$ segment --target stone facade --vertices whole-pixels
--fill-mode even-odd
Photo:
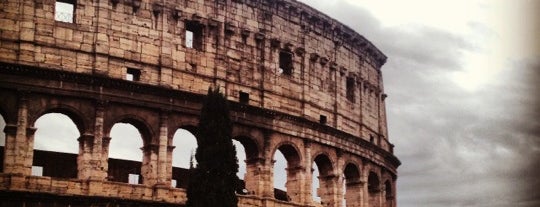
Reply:
[[[44,193],[80,198],[112,198],[132,200],[136,202],[154,202],[174,205],[185,203],[185,190],[169,187],[172,179],[172,138],[176,129],[188,126],[196,133],[197,115],[202,97],[210,85],[221,85],[230,101],[234,123],[234,137],[245,146],[247,158],[246,188],[250,193],[240,196],[240,206],[313,206],[311,184],[313,163],[321,170],[319,193],[323,206],[341,206],[346,199],[346,206],[395,206],[395,186],[399,161],[393,154],[393,146],[388,139],[381,67],[387,59],[373,44],[346,26],[303,4],[292,0],[86,0],[3,0],[0,15],[0,113],[7,123],[3,167],[0,176],[0,192],[7,193],[29,192],[36,195]],[[33,144],[34,122],[42,115],[50,112],[63,113],[71,118],[77,126],[81,135],[77,160],[77,177],[69,179],[30,176],[34,153]],[[118,121],[133,124],[142,134],[144,145],[140,172],[143,178],[143,185],[131,185],[107,179],[109,132]],[[288,162],[287,189],[290,201],[274,200],[273,181],[273,154],[279,150],[284,154]],[[58,3],[74,6],[72,11],[59,10]]]

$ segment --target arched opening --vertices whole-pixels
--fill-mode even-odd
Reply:
[[[319,200],[323,206],[332,206],[336,205],[335,196],[337,192],[337,177],[334,175],[332,163],[328,157],[323,154],[318,154],[315,158],[312,164],[313,170],[312,179],[317,179],[319,183],[312,182],[312,191],[315,191],[314,197],[314,201]]]
[[[370,172],[368,176],[368,190],[369,200],[370,206],[377,207],[381,206],[380,205],[380,195],[379,197],[380,191],[380,184],[379,177],[376,173],[372,172]]]
[[[248,137],[242,136],[234,137],[233,143],[234,147],[235,145],[237,161],[238,159],[239,169],[237,175],[241,182],[237,188],[237,193],[242,194],[256,194],[256,192],[259,192],[258,185],[261,179],[258,172],[260,168],[262,163],[258,156],[259,152],[256,142],[252,139]]]
[[[139,129],[129,122],[121,122],[114,124],[109,133],[111,139],[109,144],[108,153],[108,175],[107,180],[112,181],[134,184],[143,184],[143,178],[141,173],[141,169],[143,158],[143,152],[142,150],[144,145],[143,141],[143,137]]]
[[[321,202],[321,198],[318,192],[318,190],[320,187],[319,179],[320,175],[320,173],[316,164],[313,163],[312,166],[312,187],[311,191],[313,200],[315,203],[323,204]]]
[[[4,131],[6,124],[6,123],[2,114],[0,114],[0,172],[5,172],[3,171],[4,163],[4,154],[5,140],[6,140]]]
[[[390,180],[386,180],[384,184],[385,193],[386,207],[393,207],[393,200],[394,196],[392,186],[392,184]]]
[[[344,181],[344,206],[349,207],[355,207],[360,206],[362,198],[362,188],[360,180],[360,174],[357,166],[351,163],[350,163],[348,164],[347,164],[343,172],[345,180]]]
[[[77,178],[77,158],[79,150],[79,144],[77,140],[80,136],[80,132],[77,126],[68,115],[60,113],[46,113],[38,118],[34,123],[34,127],[37,128],[34,134],[32,169],[31,173],[35,176],[47,176],[59,178]]]
[[[300,180],[299,175],[301,170],[300,163],[300,157],[298,151],[292,146],[287,144],[279,147],[274,154],[274,161],[275,159],[274,168],[274,194],[275,198],[279,200],[290,201],[298,201],[299,194],[300,188]],[[286,180],[282,179],[286,177]]]
[[[195,159],[195,155],[197,147],[197,139],[194,134],[196,128],[192,126],[188,127],[190,126],[177,129],[173,137],[173,146],[175,146],[172,155],[172,175],[171,186],[178,188],[187,188],[189,179],[189,173],[188,169],[190,169],[191,165],[196,166],[197,162]]]

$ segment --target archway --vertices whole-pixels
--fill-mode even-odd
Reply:
[[[260,187],[259,183],[262,178],[259,172],[262,166],[262,159],[259,158],[259,151],[257,143],[252,138],[245,136],[238,136],[233,138],[233,144],[236,150],[236,155],[238,162],[239,166],[239,170],[237,174],[238,178],[243,181],[237,188],[237,193],[242,194],[258,194],[263,190]]]
[[[196,127],[189,127],[178,128],[173,136],[173,146],[175,146],[172,155],[172,175],[171,186],[179,188],[187,188],[188,184],[188,177],[189,175],[188,170],[191,166],[195,167],[197,163],[195,159],[195,155],[197,147],[197,139],[194,134]]]
[[[300,180],[299,176],[302,170],[300,164],[300,157],[298,152],[295,147],[289,144],[284,144],[279,147],[274,154],[274,161],[275,159],[274,168],[274,197],[279,200],[290,201],[299,201],[300,194]],[[286,177],[286,181],[282,179]]]
[[[108,175],[107,179],[111,181],[121,182],[133,184],[142,184],[142,176],[141,169],[143,158],[143,152],[142,150],[144,146],[142,134],[141,134],[139,129],[129,122],[121,122],[114,124],[109,133],[111,139],[109,144],[108,153]]]
[[[368,190],[369,202],[370,206],[377,207],[381,206],[380,205],[380,184],[379,177],[376,173],[372,172],[370,172],[368,176]]]
[[[345,168],[343,172],[345,180],[344,181],[344,203],[346,207],[357,207],[361,206],[362,196],[362,186],[360,180],[360,173],[357,166],[355,164],[349,163],[348,163]]]
[[[385,206],[388,207],[392,207],[394,206],[393,201],[394,196],[393,191],[392,184],[390,180],[386,180],[384,184],[385,200]]]
[[[333,167],[332,163],[327,155],[323,154],[318,154],[315,158],[312,164],[314,171],[313,169],[312,179],[317,179],[319,183],[312,182],[312,191],[316,190],[316,196],[320,199],[320,203],[324,206],[336,206],[337,190],[337,178],[333,172]],[[318,186],[314,185],[318,184]]]
[[[32,170],[32,175],[39,176],[47,176],[61,178],[77,178],[77,158],[79,150],[79,144],[77,140],[81,134],[78,128],[83,128],[76,125],[72,118],[65,114],[61,113],[46,113],[38,118],[34,123],[34,127],[37,128],[34,134]]]

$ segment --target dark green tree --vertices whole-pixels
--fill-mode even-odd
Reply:
[[[204,101],[199,120],[197,138],[198,146],[195,156],[197,162],[190,179],[187,190],[187,207],[236,207],[238,201],[235,192],[239,180],[236,174],[238,171],[238,162],[236,156],[236,151],[232,141],[232,128],[227,101],[223,94],[219,92],[219,86],[214,89],[209,88],[207,96]]]

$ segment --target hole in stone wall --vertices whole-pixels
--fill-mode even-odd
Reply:
[[[354,92],[355,84],[354,78],[351,77],[347,77],[346,82],[346,96],[347,100],[348,100],[354,103],[355,101],[355,96]]]
[[[128,177],[128,183],[131,184],[140,184],[140,175],[138,174],[129,174]]]
[[[34,176],[43,176],[43,167],[41,166],[32,166],[31,171],[31,175]]]
[[[196,22],[186,22],[186,27],[185,25],[186,30],[185,35],[185,44],[187,48],[191,48],[202,51],[203,49],[203,26],[200,24]]]
[[[320,115],[320,121],[319,119],[320,124],[326,124],[327,122],[327,117],[324,115]]]
[[[240,91],[239,94],[239,102],[244,104],[248,104],[249,100],[249,94],[245,92]]]
[[[56,21],[70,23],[74,23],[75,11],[76,1],[74,0],[57,0],[55,3],[55,17],[54,17]]]
[[[289,76],[292,75],[293,67],[293,56],[291,52],[285,51],[280,51],[279,56],[279,70],[282,74],[289,75]]]
[[[129,81],[138,81],[140,80],[141,72],[139,69],[131,68],[127,68],[126,76],[125,79]]]

